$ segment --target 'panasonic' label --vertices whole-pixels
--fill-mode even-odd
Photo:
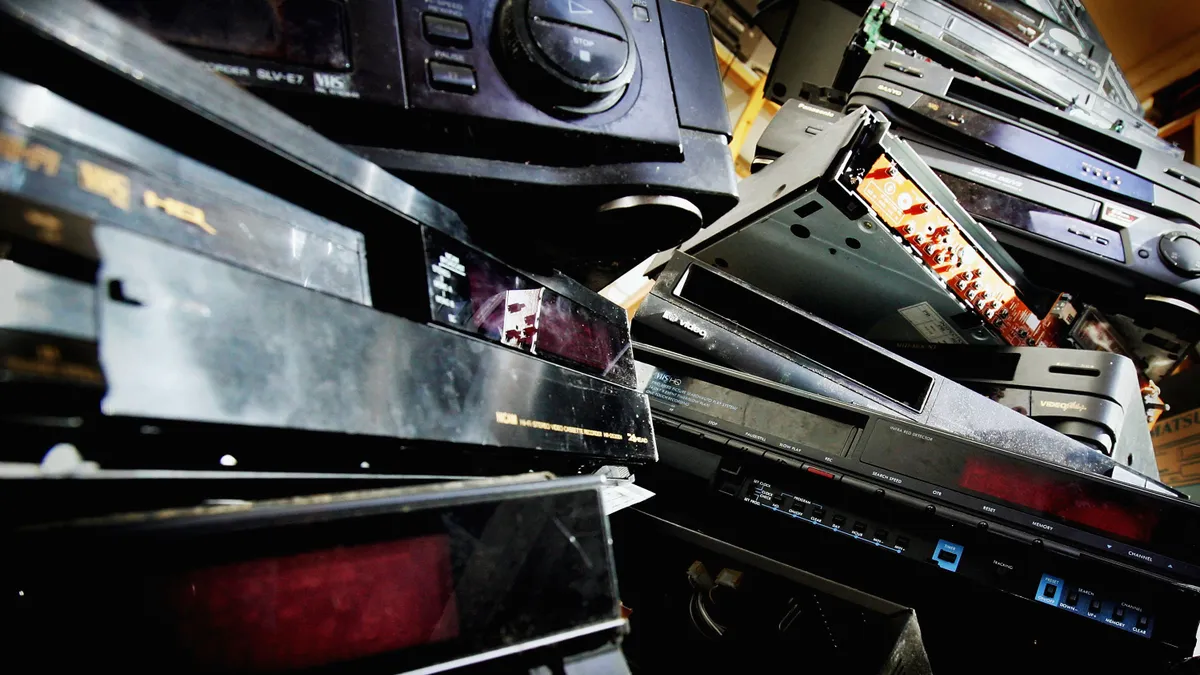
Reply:
[[[802,103],[798,103],[798,107],[806,111],[830,118],[834,118],[835,114],[834,112],[815,107]]]

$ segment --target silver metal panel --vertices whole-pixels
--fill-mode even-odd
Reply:
[[[96,339],[95,312],[95,290],[91,285],[45,273],[7,260],[0,260],[0,328],[52,334],[76,339],[91,340]]]
[[[953,294],[892,235],[886,225],[871,215],[856,222],[846,219],[836,208],[813,191],[780,205],[769,216],[698,252],[696,258],[727,269],[730,273],[805,310],[839,324],[839,318],[855,317],[855,324],[842,326],[864,337],[925,341],[924,335],[897,311],[924,302],[945,319],[967,311]],[[974,344],[1003,344],[1000,338],[981,326],[970,330],[954,329],[963,342]],[[802,219],[795,210],[815,202],[823,207],[812,215]],[[772,171],[770,166],[759,175]]]

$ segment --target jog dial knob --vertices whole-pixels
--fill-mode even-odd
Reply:
[[[1175,272],[1183,276],[1190,277],[1200,276],[1200,242],[1194,237],[1185,232],[1178,231],[1164,234],[1160,237],[1158,247],[1160,256],[1166,265]]]
[[[539,106],[577,115],[601,112],[614,106],[629,86],[637,66],[637,52],[624,19],[608,0],[505,0],[497,11],[495,43],[504,73],[516,90]]]

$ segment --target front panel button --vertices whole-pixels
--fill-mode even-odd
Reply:
[[[943,540],[939,540],[932,558],[935,563],[941,568],[951,572],[956,572],[962,559],[964,549],[962,545],[957,544]]]
[[[535,22],[540,18],[562,23],[578,26],[605,33],[623,40],[628,38],[623,24],[616,12],[606,0],[531,0],[529,4],[529,14]]]
[[[473,94],[477,89],[475,73],[472,68],[455,64],[433,61],[429,62],[429,78],[432,88],[460,93]]]
[[[460,20],[427,13],[422,16],[425,37],[433,43],[466,48],[472,45],[469,25],[465,22]]]
[[[571,78],[588,83],[601,83],[613,80],[624,70],[629,54],[629,45],[624,41],[586,29],[534,19],[531,26],[532,37],[547,59]]]

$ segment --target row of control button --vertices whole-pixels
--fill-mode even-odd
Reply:
[[[905,495],[880,488],[855,477],[838,475],[821,468],[804,463],[803,469],[811,474],[838,480],[849,487],[872,492],[877,496],[889,495],[903,502],[932,513],[936,511],[952,519],[1020,541],[1028,541],[1018,531],[984,522],[967,514],[960,514],[950,509],[938,509],[933,505]],[[1087,616],[1147,637],[1151,630],[1151,616],[1117,603],[1106,604],[1087,593]],[[1083,595],[1060,580],[1046,575],[1035,598],[1052,606],[1075,609]],[[964,546],[940,539],[932,555],[932,561],[945,570],[953,572],[957,571],[964,554]],[[757,500],[759,504],[772,507],[801,518],[804,510],[804,500],[796,501],[793,496],[769,494]],[[828,522],[829,526],[865,540],[869,524],[855,519],[852,526],[847,530],[848,516],[835,512]],[[911,543],[907,537],[898,536],[893,546],[888,546],[889,531],[879,527],[870,539],[878,544],[895,550],[906,551]],[[1078,551],[1036,538],[1031,543],[1037,548],[1077,558]],[[813,504],[810,515],[811,520],[824,523],[828,511],[824,506]],[[1002,575],[1015,569],[1015,564],[993,561],[996,573]],[[782,462],[784,457],[768,451],[764,457]],[[1126,621],[1129,611],[1133,611],[1134,620]]]
[[[1087,239],[1095,241],[1100,244],[1107,246],[1109,243],[1109,239],[1098,235],[1093,235],[1081,229],[1072,226],[1068,228],[1068,232],[1074,235]]]
[[[1111,182],[1117,186],[1121,186],[1121,176],[1113,177],[1110,172],[1099,167],[1091,165],[1084,161],[1081,165],[1081,170],[1085,175],[1090,174],[1096,178],[1101,178],[1106,182]]]
[[[421,15],[424,36],[430,43],[441,46],[466,49],[472,47],[472,39],[470,27],[464,20],[427,12]],[[456,62],[432,60],[428,62],[428,81],[434,89],[462,94],[474,94],[478,88],[475,70],[468,65]]]
[[[1095,620],[1118,626],[1144,636],[1149,636],[1151,620],[1150,615],[1137,609],[1118,602],[1111,602],[1106,610],[1104,601],[1090,592],[1072,588],[1062,579],[1043,573],[1035,600],[1045,604],[1069,610],[1076,613],[1083,614]],[[1130,613],[1136,617],[1131,626],[1125,620]],[[1080,607],[1082,598],[1084,607]]]
[[[827,511],[823,505],[812,503],[808,518],[804,516],[807,501],[779,491],[767,483],[755,479],[750,482],[754,487],[751,494],[746,499],[752,503],[782,511],[802,520],[810,520],[824,524]],[[828,526],[892,549],[906,550],[911,543],[906,536],[897,536],[893,546],[889,541],[891,533],[883,527],[877,527],[872,537],[867,538],[867,531],[870,526],[867,522],[855,519],[852,526],[847,529],[848,516],[836,513],[828,520]]]
[[[809,475],[837,481],[849,487],[874,494],[877,498],[888,496],[907,505],[932,513],[937,512],[951,519],[1019,541],[1029,541],[1028,535],[1006,527],[981,521],[976,517],[949,509],[938,509],[934,505],[902,493],[891,491],[849,475],[844,476],[821,467],[732,440],[728,440],[694,426],[669,422],[670,425],[681,427],[693,435],[730,446],[735,444],[743,446],[745,450],[781,464],[800,469]],[[947,571],[957,571],[963,554],[963,547],[941,539],[934,552],[933,561]],[[1060,602],[1063,586],[1056,580],[1052,583],[1048,578],[1038,595],[1052,605],[1075,607],[1081,595],[1073,589],[1067,590],[1065,601]],[[802,518],[805,500],[795,501],[791,495],[771,495],[758,502]],[[846,530],[847,516],[835,513],[829,522],[834,527],[866,540],[867,523],[856,519],[851,528]],[[1036,547],[1071,557],[1078,557],[1078,552],[1073,549],[1034,538],[1031,543]],[[810,518],[823,524],[827,512],[824,506],[813,503]],[[871,539],[879,544],[887,547],[889,534],[886,529],[878,528]],[[1149,618],[1139,613],[1135,625],[1144,634],[1148,634]],[[902,551],[907,550],[910,543],[907,537],[896,537],[893,548]],[[1098,618],[1101,608],[1100,601],[1091,597],[1091,615]],[[996,572],[1001,575],[1015,568],[1012,563],[996,565]],[[1114,618],[1110,611],[1109,618],[1123,624],[1124,611],[1123,607]]]

